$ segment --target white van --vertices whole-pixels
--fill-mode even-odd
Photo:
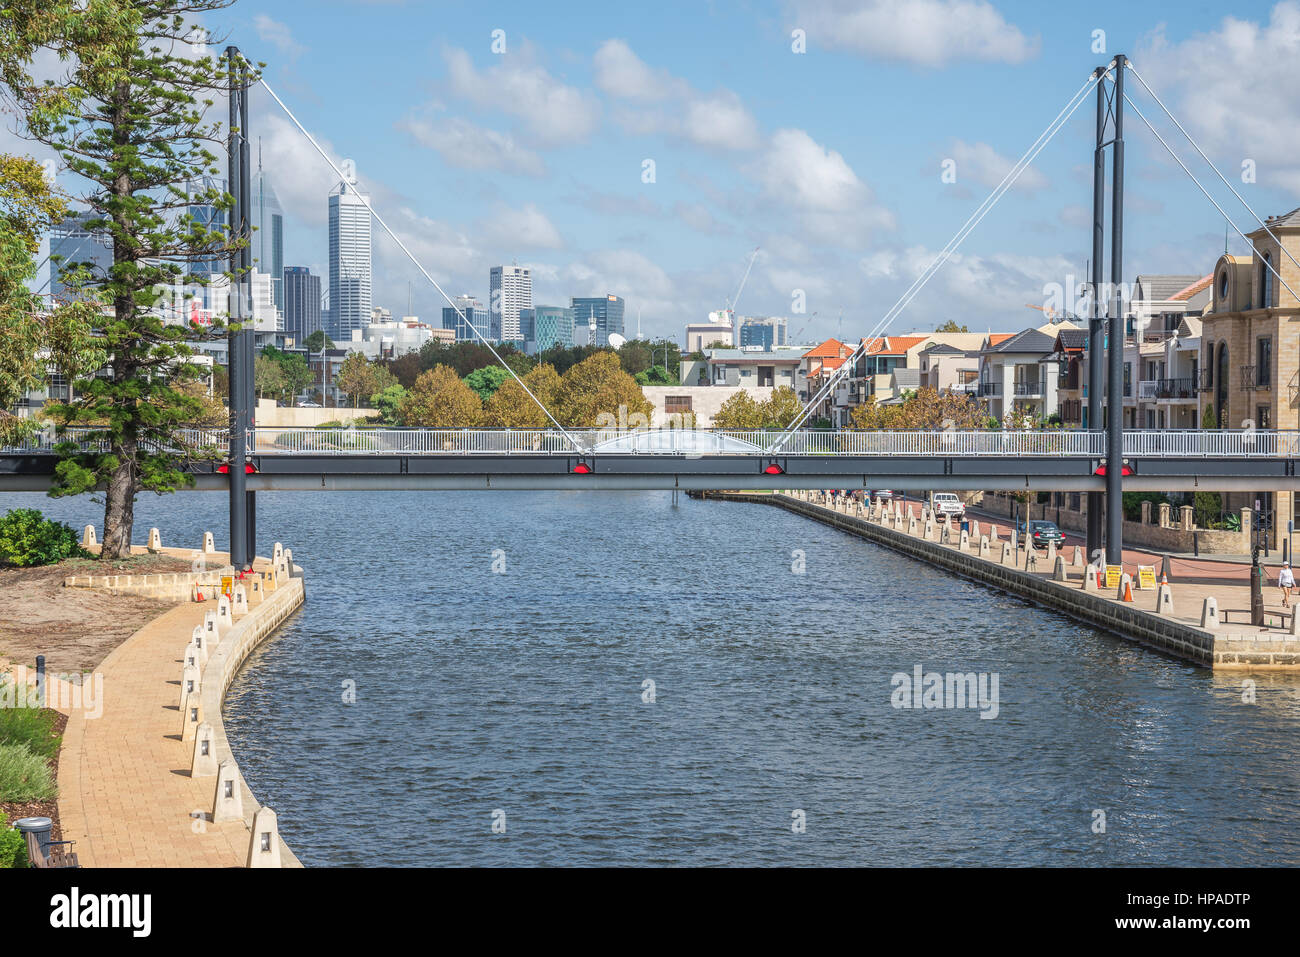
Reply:
[[[964,517],[964,505],[955,493],[947,492],[936,492],[931,494],[931,507],[936,516],[960,520]]]

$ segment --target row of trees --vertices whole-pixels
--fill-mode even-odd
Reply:
[[[444,428],[501,428],[534,429],[553,427],[552,422],[528,393],[549,410],[559,424],[566,428],[590,428],[622,423],[648,422],[653,409],[633,377],[622,370],[618,357],[610,350],[592,356],[572,366],[562,375],[547,362],[536,365],[518,380],[501,369],[499,375],[489,367],[475,371],[486,373],[476,379],[474,372],[463,379],[452,366],[440,365],[420,374],[410,390],[399,398],[392,410],[392,419],[402,426]]]

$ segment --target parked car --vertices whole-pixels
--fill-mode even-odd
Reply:
[[[945,492],[937,492],[931,494],[931,507],[937,517],[959,520],[964,519],[964,504],[955,493]]]
[[[1022,536],[1026,536],[1037,547],[1046,547],[1053,542],[1060,548],[1064,543],[1065,537],[1054,522],[1040,520],[1032,520],[1027,523],[1028,527],[1027,534],[1025,529],[1026,523],[1022,521],[1017,525],[1017,530]]]
[[[875,489],[868,492],[869,499],[873,501],[878,498],[884,500],[891,500],[899,497],[899,493],[893,490],[887,489]]]

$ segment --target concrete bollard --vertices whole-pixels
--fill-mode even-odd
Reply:
[[[1054,561],[1053,568],[1053,580],[1059,582],[1066,582],[1067,578],[1066,565],[1063,557],[1057,556]]]
[[[246,589],[242,583],[234,586],[232,594],[231,609],[233,617],[241,617],[246,616],[249,612],[249,604]]]
[[[292,573],[294,566],[292,549],[286,548],[283,553],[283,558],[290,574]],[[844,509],[847,513],[847,504],[845,504]]]
[[[995,543],[999,542],[999,533],[997,524],[991,524],[989,537],[991,542]]]
[[[978,551],[978,556],[982,559],[991,560],[991,550],[989,541],[987,536],[981,536],[979,540]]]
[[[1289,623],[1288,634],[1291,636],[1300,636],[1300,615],[1296,615],[1296,607],[1292,605],[1292,612]]]
[[[191,767],[191,778],[208,777],[217,775],[218,767],[214,752],[215,744],[213,728],[210,723],[204,722],[196,728],[194,740],[194,748]]]
[[[1083,556],[1083,550],[1081,546],[1075,545],[1071,565],[1074,567],[1081,567],[1084,565]]]
[[[1001,551],[1000,563],[1005,566],[1010,566],[1014,567],[1016,558],[1015,553],[1012,549],[1010,543],[1005,541],[999,543]]]
[[[199,651],[200,664],[205,664],[209,656],[209,645],[207,637],[207,633],[203,625],[198,625],[193,629],[191,643],[197,647]]]
[[[243,822],[242,793],[239,782],[237,766],[233,760],[225,759],[218,766],[216,787],[214,793],[212,819],[215,824],[235,821]]]
[[[203,714],[200,694],[192,691],[184,700],[181,710],[182,723],[181,728],[181,738],[183,742],[192,741],[199,725],[203,723]]]
[[[1058,556],[1055,541],[1050,541],[1048,548],[1046,558],[1049,564],[1054,564]]]
[[[203,626],[204,632],[204,643],[208,646],[210,650],[214,650],[219,643],[221,637],[218,629],[217,618],[217,614],[215,610],[211,610],[205,613]]]
[[[200,646],[191,641],[184,649],[182,658],[183,670],[190,668],[200,669],[202,664],[201,653]]]
[[[281,867],[277,817],[274,811],[268,807],[261,807],[254,816],[247,863],[248,868],[277,868]]]
[[[935,530],[936,528],[932,519],[928,518],[927,519],[923,528],[923,538],[928,541],[935,541]]]
[[[1086,567],[1084,573],[1084,588],[1085,592],[1100,593],[1100,588],[1098,582],[1099,567],[1090,562]]]
[[[980,540],[980,526],[978,520],[971,519],[970,524],[970,534],[973,540]]]
[[[161,552],[162,548],[160,533],[159,529],[155,527],[150,529],[148,539],[147,551],[153,554],[157,554]]]
[[[918,526],[917,518],[913,515],[909,515],[908,528],[907,530],[909,535],[916,535]]]
[[[1200,627],[1207,630],[1217,630],[1220,626],[1220,620],[1218,604],[1215,597],[1210,596],[1205,598],[1203,602]]]
[[[969,550],[969,534],[966,529],[962,529],[960,532],[957,546],[960,551],[965,552]]]
[[[1171,617],[1174,610],[1172,596],[1172,590],[1168,584],[1163,584],[1157,589],[1155,611],[1159,615]]]
[[[201,682],[200,671],[197,666],[185,666],[183,670],[180,686],[178,708],[183,708],[186,700],[192,694],[197,694],[201,692]]]
[[[83,535],[81,544],[83,548],[88,548],[97,545],[96,533],[95,526],[91,525],[86,525],[83,531]]]
[[[216,552],[214,538],[212,532],[205,530],[203,538],[202,553],[211,553]]]
[[[230,598],[223,594],[218,597],[216,613],[217,627],[218,635],[223,636],[233,625],[232,605]]]
[[[1125,572],[1123,572],[1120,577],[1119,585],[1117,589],[1116,598],[1121,601],[1132,600],[1132,576]]]

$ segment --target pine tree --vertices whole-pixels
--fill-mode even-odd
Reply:
[[[234,0],[11,0],[0,7],[0,78],[30,137],[55,149],[68,171],[86,185],[76,197],[89,212],[88,228],[105,232],[111,243],[114,262],[105,275],[85,278],[86,288],[107,306],[94,335],[107,360],[100,374],[79,379],[72,402],[46,407],[63,426],[90,424],[106,452],[81,452],[71,442],[63,446],[52,495],[104,491],[104,557],[129,556],[136,495],[141,491],[169,492],[192,482],[184,464],[202,451],[182,438],[182,430],[209,415],[200,395],[186,385],[199,376],[185,341],[225,332],[165,323],[156,306],[161,292],[183,281],[193,261],[227,258],[235,244],[223,231],[208,229],[186,214],[191,203],[229,209],[232,198],[219,190],[188,191],[191,179],[221,173],[210,145],[225,144],[220,125],[205,119],[212,97],[225,86],[227,71],[192,18],[229,6]],[[40,84],[32,76],[33,59],[52,54],[64,65],[62,75]]]

